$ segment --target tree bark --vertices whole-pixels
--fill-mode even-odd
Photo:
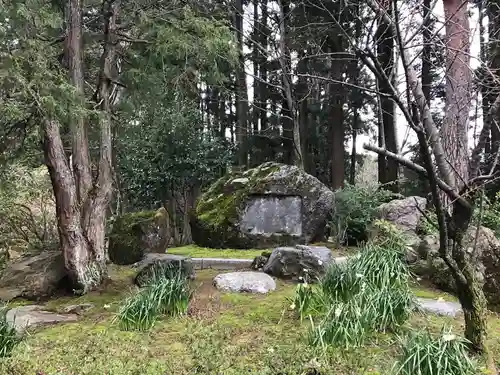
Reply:
[[[330,184],[333,191],[344,187],[345,177],[345,120],[344,105],[346,101],[346,91],[343,84],[344,80],[343,74],[347,65],[345,56],[340,55],[344,52],[345,45],[344,38],[340,35],[330,35],[328,38],[329,51],[338,55],[332,58],[328,73],[332,80],[328,85],[328,124],[329,144],[330,144],[328,156],[330,157]]]
[[[97,180],[93,190],[91,199],[85,206],[83,226],[85,235],[89,243],[95,271],[100,273],[100,282],[107,273],[106,268],[106,261],[107,257],[105,244],[106,224],[106,209],[109,204],[112,193],[112,112],[110,99],[111,81],[113,74],[112,68],[115,61],[115,38],[116,20],[121,0],[106,1],[103,10],[103,14],[107,15],[105,19],[104,32],[103,52],[101,56],[101,65],[99,79],[99,98],[101,112],[99,118],[100,140],[100,151]]]
[[[423,42],[422,57],[422,87],[423,93],[428,105],[430,105],[431,95],[432,80],[431,71],[432,64],[431,63],[431,29],[432,21],[430,15],[431,0],[423,0],[422,10],[422,16],[424,20],[423,28],[422,33]]]
[[[84,81],[83,68],[83,49],[82,22],[83,0],[71,0],[67,2],[66,31],[67,35],[66,40],[65,52],[68,68],[70,81],[75,88],[81,107],[85,105]],[[86,200],[92,186],[92,177],[86,125],[86,121],[84,116],[78,115],[71,119],[70,129],[71,137],[73,171],[75,175],[78,202],[81,204]]]
[[[61,249],[63,253],[66,271],[75,289],[84,289],[86,284],[82,276],[87,274],[86,264],[88,264],[89,252],[88,244],[84,236],[81,224],[81,213],[77,193],[76,182],[66,157],[61,136],[59,123],[52,119],[45,119],[43,123],[44,148],[45,162],[47,166],[51,180],[56,203],[56,211],[58,223],[58,229]]]
[[[460,0],[443,0],[444,11],[446,23],[446,89],[445,116],[440,134],[448,163],[453,166],[452,179],[452,184],[460,190],[468,178],[468,125],[469,113],[471,106],[472,78],[470,64],[470,28],[467,10],[467,2]]]

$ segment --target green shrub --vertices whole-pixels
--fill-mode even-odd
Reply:
[[[475,222],[478,222],[479,219],[482,225],[489,228],[493,230],[497,236],[500,236],[500,193],[498,193],[494,200],[489,200],[485,195],[484,197],[482,213],[479,209],[475,210]]]
[[[399,196],[377,185],[367,186],[358,186],[346,185],[342,190],[338,190],[335,194],[335,208],[330,225],[332,231],[331,235],[336,239],[338,243],[355,245],[368,240],[367,229],[374,219],[377,207]]]
[[[0,309],[0,358],[9,357],[12,351],[21,341],[21,337],[17,333],[13,325],[8,322],[6,318],[7,310],[6,306],[2,306]]]
[[[463,339],[453,335],[449,329],[443,329],[442,334],[438,337],[434,337],[427,332],[421,332],[410,335],[402,344],[402,352],[398,361],[395,367],[395,374],[400,375],[472,375],[477,373],[477,369],[476,364],[469,358],[466,348],[467,342]]]
[[[480,222],[482,226],[484,226],[494,231],[497,236],[500,236],[500,192],[495,199],[491,200],[484,196],[483,199],[482,209],[479,208],[479,202],[477,209],[475,209],[472,223],[475,225]],[[436,214],[434,211],[427,211],[426,214],[427,218],[424,217],[419,225],[419,230],[420,234],[434,234],[438,233],[438,226]]]
[[[191,296],[191,292],[187,278],[180,271],[172,275],[171,269],[167,272],[158,268],[148,284],[136,294],[126,299],[119,311],[116,318],[118,320],[120,329],[125,330],[146,330],[150,329],[161,315],[179,316],[186,313]]]
[[[23,253],[38,253],[42,251],[58,248],[59,240],[57,228],[56,206],[49,176],[46,167],[31,168],[20,165],[11,165],[4,173],[0,182],[0,249],[8,249]]]

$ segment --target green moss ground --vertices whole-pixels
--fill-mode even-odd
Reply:
[[[243,250],[239,249],[217,249],[195,246],[197,245],[186,245],[188,246],[176,247],[167,249],[167,253],[186,256],[195,258],[206,258],[210,257],[223,258],[250,259],[260,255],[267,250],[259,249],[247,249]],[[350,253],[351,249],[334,249],[332,243],[318,243],[317,246],[325,246],[332,249],[333,256],[344,256]]]
[[[246,250],[232,249],[214,249],[202,247],[199,247],[195,245],[189,245],[185,246],[172,248],[167,249],[167,253],[186,256],[196,258],[211,258],[209,257],[222,258],[252,259],[257,256],[261,255],[264,250],[260,249],[250,249]]]
[[[17,375],[34,375],[38,370],[45,375],[111,375],[222,374],[227,375],[238,374],[303,374],[304,370],[311,361],[320,363],[322,374],[342,375],[367,374],[387,374],[397,352],[396,339],[390,335],[379,335],[364,347],[353,351],[332,350],[327,356],[308,347],[306,341],[308,322],[301,323],[290,314],[288,298],[294,294],[294,285],[279,281],[277,291],[266,296],[243,294],[221,294],[213,288],[211,281],[217,271],[198,272],[194,286],[196,290],[187,318],[165,318],[149,332],[122,332],[112,324],[113,312],[117,310],[120,301],[128,295],[133,273],[130,268],[113,266],[111,270],[112,282],[103,290],[78,298],[65,297],[51,301],[47,306],[54,310],[58,310],[70,304],[88,302],[94,303],[96,308],[86,313],[80,322],[44,328],[30,334],[22,344],[17,347],[11,358],[0,361],[0,374]],[[409,325],[416,329],[428,328],[437,333],[443,324],[451,324],[457,333],[461,333],[463,322],[459,319],[415,315]],[[490,339],[496,358],[500,358],[500,318],[492,315],[490,319]],[[435,291],[415,288],[418,295],[436,296]]]

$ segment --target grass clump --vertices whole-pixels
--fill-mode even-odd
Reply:
[[[176,273],[172,269],[164,270],[160,265],[154,269],[147,285],[136,294],[126,299],[119,311],[116,318],[118,321],[120,329],[127,331],[134,330],[139,330],[143,331],[151,329],[160,316],[164,315],[175,316],[184,315],[187,311],[189,302],[192,294],[190,289],[188,280],[179,268]]]
[[[293,305],[302,319],[310,314],[312,325],[309,340],[310,344],[323,346],[330,345],[346,348],[360,346],[368,336],[376,332],[395,331],[408,320],[416,304],[410,286],[410,273],[404,261],[404,252],[406,248],[406,242],[398,230],[383,222],[376,223],[377,230],[384,235],[376,238],[365,245],[361,253],[342,264],[332,264],[318,285],[306,291],[300,284],[297,288]],[[322,318],[316,326],[312,317],[318,317]]]
[[[325,349],[330,345],[347,349],[361,346],[364,341],[370,332],[370,314],[364,313],[364,307],[360,305],[360,300],[354,300],[348,303],[342,303],[332,304],[330,308],[318,325],[315,325],[311,317],[311,328],[309,332],[309,344],[313,346],[319,346]]]
[[[443,328],[441,334],[437,337],[432,336],[429,332],[423,332],[415,333],[407,337],[402,344],[402,352],[395,368],[395,375],[472,375],[477,373],[477,365],[469,357],[467,351],[467,341],[452,334],[450,329]]]
[[[0,309],[0,358],[9,357],[12,351],[21,341],[21,337],[17,333],[14,326],[7,321],[7,307],[3,305]]]

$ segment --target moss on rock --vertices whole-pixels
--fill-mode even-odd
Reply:
[[[167,244],[166,231],[167,213],[165,209],[161,209],[157,211],[144,211],[125,214],[117,217],[114,222],[109,237],[109,256],[111,261],[116,264],[123,265],[132,264],[141,260],[146,252],[165,252]]]

